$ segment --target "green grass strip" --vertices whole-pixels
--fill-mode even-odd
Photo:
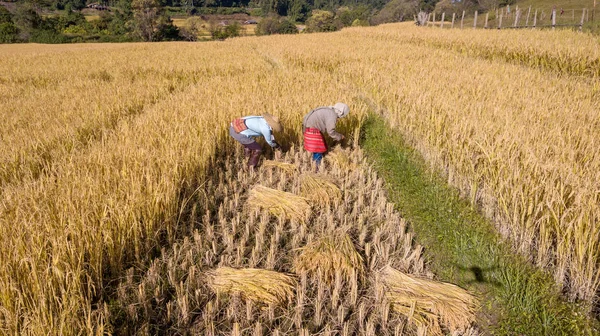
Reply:
[[[533,266],[512,252],[508,244],[502,242],[492,223],[463,199],[455,188],[450,187],[442,177],[432,172],[419,154],[404,142],[398,131],[391,130],[381,117],[372,115],[364,124],[361,142],[368,158],[385,181],[390,201],[394,202],[398,210],[410,223],[416,235],[416,241],[425,247],[425,256],[429,269],[435,273],[439,280],[455,283],[477,295],[481,301],[481,311],[478,317],[478,323],[485,333],[495,335],[595,335],[599,334],[598,321],[588,318],[577,305],[566,302],[551,277]]]

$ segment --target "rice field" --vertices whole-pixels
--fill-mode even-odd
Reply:
[[[407,295],[411,288],[398,288],[393,280],[406,276],[421,280],[431,277],[404,221],[387,205],[380,182],[357,152],[332,153],[326,171],[314,172],[302,151],[292,150],[269,158],[258,172],[241,171],[241,158],[225,129],[234,117],[268,112],[279,116],[285,129],[276,139],[287,148],[300,145],[301,118],[314,107],[342,101],[350,105],[351,115],[340,122],[340,130],[356,148],[361,121],[370,112],[380,113],[420,151],[430,163],[496,222],[499,232],[533,263],[552,273],[569,297],[593,309],[600,284],[599,133],[598,38],[573,32],[447,31],[398,24],[367,28],[354,28],[331,34],[235,38],[224,42],[189,43],[46,45],[0,45],[0,200],[0,334],[102,334],[126,330],[142,333],[310,334],[320,332],[373,334],[377,330],[418,333],[456,330],[465,334],[476,333],[471,324],[443,314],[451,304],[474,304],[460,295],[433,303],[414,292],[408,301],[383,294]],[[306,192],[316,184],[328,187],[315,194]],[[289,199],[294,201],[269,205],[272,198]],[[248,273],[267,282],[247,282]]]

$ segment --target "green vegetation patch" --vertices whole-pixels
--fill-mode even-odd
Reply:
[[[564,300],[551,277],[533,267],[522,258],[512,253],[511,248],[503,242],[495,230],[493,224],[462,198],[457,190],[449,186],[443,178],[430,170],[420,155],[403,141],[402,136],[390,128],[381,117],[372,115],[365,123],[362,136],[362,145],[370,161],[385,181],[390,201],[394,202],[399,211],[410,223],[416,234],[417,242],[425,247],[425,256],[430,268],[440,280],[452,282],[476,294],[482,300],[478,323],[483,330],[494,335],[593,335],[599,332],[599,323],[586,317],[581,308]]]

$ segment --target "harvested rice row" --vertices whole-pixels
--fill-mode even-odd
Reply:
[[[264,167],[254,172],[236,171],[235,167],[241,167],[241,154],[222,163],[224,167],[209,185],[216,190],[209,202],[215,206],[215,212],[197,214],[189,219],[199,223],[193,237],[168,249],[137,282],[132,276],[122,283],[119,290],[121,306],[126,307],[127,332],[144,334],[165,333],[235,334],[244,330],[253,335],[281,334],[290,335],[314,334],[326,330],[348,335],[354,334],[375,335],[375,330],[410,335],[437,330],[472,333],[470,316],[466,316],[463,325],[446,316],[447,309],[429,309],[440,305],[435,300],[447,300],[438,292],[434,298],[421,297],[412,312],[399,302],[411,300],[412,296],[401,299],[405,292],[397,291],[398,300],[383,300],[379,293],[385,285],[391,288],[402,288],[394,279],[384,282],[381,270],[392,266],[395,272],[409,273],[421,277],[432,277],[424,269],[420,246],[413,245],[412,234],[406,232],[406,225],[385,198],[381,182],[364,164],[361,150],[344,150],[339,153],[358,169],[348,170],[328,161],[316,176],[309,156],[292,148],[287,154],[276,154],[275,160],[286,165]],[[340,201],[311,207],[300,195],[307,176],[334,183],[340,194]],[[290,174],[287,170],[288,165],[295,166],[297,173]],[[289,214],[303,214],[295,217]]]

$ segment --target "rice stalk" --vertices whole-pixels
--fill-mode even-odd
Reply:
[[[274,271],[253,268],[237,269],[226,267],[221,267],[207,272],[208,284],[213,291],[218,294],[237,294],[246,299],[255,302],[267,305],[272,304],[281,304],[292,301],[294,297],[294,289],[297,283],[295,279],[291,276],[286,274]]]
[[[295,173],[298,169],[294,164],[283,162],[272,160],[264,160],[262,166],[263,164],[263,167],[280,169],[282,171],[286,173],[291,174]]]
[[[353,162],[348,152],[342,149],[338,146],[332,151],[327,154],[325,158],[329,162],[334,166],[336,166],[344,171],[353,170],[359,167],[357,164]]]

